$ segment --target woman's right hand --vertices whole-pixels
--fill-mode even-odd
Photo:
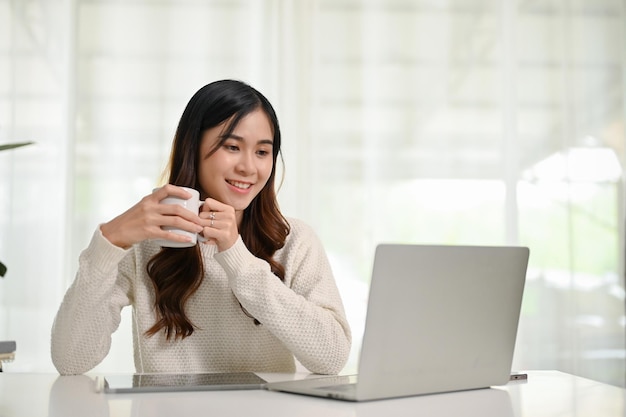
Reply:
[[[191,197],[190,193],[179,187],[169,184],[155,190],[152,194],[146,196],[135,205],[125,212],[112,220],[99,226],[103,236],[113,244],[121,248],[127,249],[134,244],[147,239],[155,239],[160,238],[180,242],[189,242],[190,238],[162,229],[161,226],[171,226],[195,233],[201,232],[203,228],[200,224],[200,218],[195,214],[179,205],[169,204],[160,204],[160,201],[169,196],[180,197],[186,199]]]

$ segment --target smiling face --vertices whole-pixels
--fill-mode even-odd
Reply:
[[[201,187],[201,198],[211,197],[234,208],[237,213],[238,223],[242,220],[243,212],[264,187],[271,175],[273,166],[273,132],[268,116],[260,109],[256,109],[243,117],[228,136],[224,138],[228,125],[228,121],[205,131],[201,139],[198,170],[198,180]]]

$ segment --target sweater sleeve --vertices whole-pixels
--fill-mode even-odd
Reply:
[[[54,321],[51,336],[51,353],[53,364],[61,375],[72,375],[86,373],[101,362],[108,353],[111,345],[111,335],[119,326],[121,319],[121,309],[130,303],[129,293],[130,285],[129,280],[118,275],[118,265],[129,252],[113,245],[103,237],[98,227],[89,245],[80,255],[78,271],[74,281],[66,293]]]
[[[322,374],[336,374],[344,367],[349,355],[351,343],[351,334],[342,303],[327,257],[320,241],[310,228],[301,222],[292,223],[292,230],[280,257],[286,272],[285,283],[281,282],[270,270],[269,264],[250,253],[240,238],[233,247],[214,256],[228,275],[232,291],[245,309],[280,340],[306,368],[312,372]]]

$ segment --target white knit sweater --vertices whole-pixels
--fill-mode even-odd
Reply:
[[[167,340],[163,331],[149,338],[144,333],[156,322],[153,286],[146,272],[146,263],[160,248],[152,242],[145,241],[127,250],[112,245],[97,228],[89,245],[81,254],[76,279],[66,293],[53,325],[51,345],[53,362],[60,374],[80,374],[88,371],[101,362],[109,352],[112,334],[119,326],[122,308],[131,305],[133,309],[134,362],[137,372],[227,372],[244,371],[267,372],[293,372],[295,368],[294,356],[311,372],[323,374],[337,374],[346,363],[350,351],[351,336],[340,296],[327,258],[321,243],[311,228],[299,220],[289,219],[291,230],[284,247],[274,256],[285,268],[284,283],[270,272],[269,264],[250,253],[240,238],[233,247],[219,254],[215,245],[200,244],[205,268],[205,276],[197,292],[190,298],[185,307],[187,315],[196,328],[193,334],[183,340]],[[258,326],[242,312],[238,301],[263,324]]]

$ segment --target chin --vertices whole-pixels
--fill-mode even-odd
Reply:
[[[250,207],[251,203],[250,203],[246,205],[233,205],[234,208],[236,212],[242,212],[248,208]]]
[[[248,208],[252,202],[254,200],[243,202],[241,200],[237,201],[229,200],[231,201],[227,201],[224,203],[229,205],[235,209],[235,211],[242,211]]]

